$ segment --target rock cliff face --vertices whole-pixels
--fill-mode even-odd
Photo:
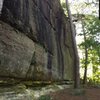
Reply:
[[[73,76],[74,60],[75,58],[73,54],[72,35],[71,37],[70,30],[69,22],[68,20],[64,14],[60,4],[59,0],[4,0],[0,18],[0,70],[0,76],[7,77],[36,80],[49,80],[54,79],[58,80],[58,79],[62,80],[63,79],[69,80],[73,80]]]

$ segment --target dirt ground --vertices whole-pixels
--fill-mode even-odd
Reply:
[[[86,91],[82,94],[78,95],[73,94],[69,91],[72,91],[70,89],[66,89],[59,91],[58,91],[54,93],[52,93],[50,94],[52,98],[52,100],[100,100],[100,88],[88,88],[83,90]]]

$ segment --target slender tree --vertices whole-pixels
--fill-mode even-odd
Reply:
[[[81,43],[79,45],[81,51],[84,51],[84,54],[82,59],[80,60],[81,62],[82,69],[84,68],[83,80],[83,84],[85,84],[87,81],[87,73],[88,75],[87,70],[89,69],[87,69],[90,64],[92,64],[93,74],[95,77],[95,74],[98,74],[99,70],[97,70],[100,65],[100,39],[98,39],[100,36],[100,24],[99,24],[100,22],[98,18],[97,17],[99,2],[98,4],[99,0],[93,0],[93,2],[92,2],[88,0],[87,1],[83,0],[83,2],[78,4],[74,3],[76,4],[71,4],[72,8],[72,9],[76,10],[76,14],[75,11],[72,16],[70,10],[70,8],[67,8],[67,12],[69,11],[68,15],[71,23],[72,21],[72,17],[76,23],[76,25],[81,22],[82,28],[81,26],[82,31],[83,32],[77,35],[81,35],[79,36],[83,37],[84,41]],[[65,12],[66,15],[66,7],[69,7],[68,2],[68,0],[66,0],[66,3],[63,2],[62,5]],[[87,14],[85,9],[89,9],[90,10],[90,13]],[[93,7],[93,9],[91,9],[89,8]],[[73,27],[72,24],[73,24],[72,22],[71,27]],[[94,8],[96,7],[97,9]],[[76,77],[77,73],[75,76]],[[69,16],[71,15],[71,17]],[[75,68],[74,70],[76,70]],[[76,66],[75,67],[76,69]],[[76,81],[76,78],[75,79]]]
[[[79,67],[80,63],[79,65],[79,59],[77,47],[75,37],[75,30],[73,24],[72,17],[69,5],[68,0],[66,0],[66,8],[67,10],[70,23],[71,33],[73,42],[74,54],[75,59],[74,64],[75,62],[74,67],[74,74],[75,72],[74,78],[74,83],[75,81],[74,85],[74,88],[79,88],[80,86],[80,80]]]
[[[100,62],[100,43],[99,39],[100,35],[99,36],[100,28],[100,22],[98,18],[91,15],[92,16],[88,15],[86,16],[85,17],[85,18],[81,20],[82,24],[82,33],[80,35],[84,37],[83,39],[85,40],[80,44],[79,43],[79,47],[82,47],[80,48],[82,51],[86,51],[84,53],[84,57],[80,60],[82,61],[81,63],[84,69],[83,82],[83,84],[86,84],[87,82],[87,68],[90,67],[89,65],[91,64],[91,67],[93,71],[93,78],[92,76],[93,81],[99,81],[100,79],[97,77],[95,76],[99,76],[100,68],[99,70]]]
[[[85,56],[84,69],[83,82],[83,84],[86,84],[87,80],[87,72],[88,60],[88,48],[86,43],[85,43],[85,46],[84,44]],[[86,35],[84,27],[84,20],[81,19],[82,24],[82,28],[83,32],[84,42],[85,42],[86,42],[86,39],[87,41],[86,36]]]

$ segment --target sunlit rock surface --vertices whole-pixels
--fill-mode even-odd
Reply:
[[[67,88],[66,86],[58,86],[48,87],[40,88],[42,87],[37,87],[38,89],[34,86],[32,82],[51,82],[65,80],[72,80],[73,82],[73,76],[74,60],[75,58],[73,52],[74,54],[73,42],[71,34],[70,29],[68,18],[65,16],[60,4],[59,0],[0,0],[0,100],[34,100],[41,96],[42,95],[50,93],[60,89]]]
[[[0,70],[0,76],[3,77],[9,77],[25,79],[32,80],[73,80],[73,76],[74,60],[75,58],[73,54],[73,49],[74,51],[72,40],[73,42],[72,37],[70,33],[70,29],[69,22],[64,13],[61,7],[59,0],[4,0],[0,18]]]

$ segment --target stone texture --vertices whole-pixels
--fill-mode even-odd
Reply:
[[[7,22],[15,27],[21,31],[25,33],[30,37],[32,36],[32,38],[35,37],[36,31],[36,26],[34,22],[35,22],[34,18],[36,13],[36,8],[32,0],[15,0],[17,1],[13,0],[4,0],[1,17],[2,19],[3,20]],[[28,33],[30,34],[27,34]]]
[[[5,31],[6,30],[6,34],[5,32],[1,32],[0,34],[4,34],[2,35],[1,36],[0,43],[2,47],[6,52],[8,51],[5,56],[3,52],[3,57],[5,57],[4,63],[3,66],[7,66],[6,62],[5,64],[7,58],[9,57],[10,61],[14,62],[13,67],[8,66],[9,70],[6,72],[10,74],[5,74],[6,70],[7,67],[1,68],[2,72],[1,71],[1,75],[5,76],[15,76],[18,78],[19,73],[15,74],[16,72],[15,70],[13,75],[12,72],[11,68],[15,69],[16,71],[16,66],[19,66],[18,62],[20,57],[20,63],[23,63],[24,60],[26,62],[23,64],[19,64],[21,65],[19,71],[21,75],[24,70],[24,74],[19,76],[23,78],[31,79],[36,80],[63,80],[73,80],[73,76],[74,60],[75,58],[73,54],[74,50],[72,41],[73,42],[71,34],[70,29],[68,18],[65,16],[60,4],[59,0],[4,0],[3,5],[2,12],[0,18],[3,22],[5,22],[13,27],[16,30],[8,29],[9,34],[7,36],[7,31],[4,27],[1,31]],[[14,51],[12,49],[13,43],[15,40],[17,41],[15,46],[17,45],[20,52],[16,50],[16,47],[13,47]],[[10,40],[11,49],[9,46],[8,42],[3,40],[6,39]],[[7,45],[5,49],[4,47],[5,43]],[[4,41],[4,44],[2,44],[2,41]],[[29,44],[33,44],[31,45],[29,47]],[[13,53],[13,57],[12,59],[12,55]],[[19,38],[18,40],[16,39]],[[24,47],[23,45],[24,42]],[[8,55],[9,52],[9,56]]]
[[[4,23],[0,21],[0,76],[12,77],[21,78],[26,78],[26,75],[29,68],[31,62],[32,56],[35,50],[34,49],[34,43],[27,37],[26,36],[15,29]]]
[[[43,47],[39,44],[35,44],[35,49],[34,47],[35,50],[32,60],[31,59],[30,69],[28,73],[27,77],[33,79],[33,80],[37,80],[41,81],[44,80],[48,80],[47,77],[48,72],[46,71],[48,71],[47,67],[48,59],[48,54]],[[30,74],[31,72],[31,76]]]
[[[3,2],[3,0],[0,0],[0,15],[1,13]]]
[[[66,88],[70,88],[73,86],[69,85],[51,85],[43,87],[37,88],[39,87],[35,88],[37,87],[33,88],[35,87],[27,88],[26,87],[24,84],[18,84],[14,86],[0,87],[0,100],[48,100],[48,98],[42,99],[41,96],[46,95],[44,96],[49,96],[50,93],[53,92],[59,91]]]

